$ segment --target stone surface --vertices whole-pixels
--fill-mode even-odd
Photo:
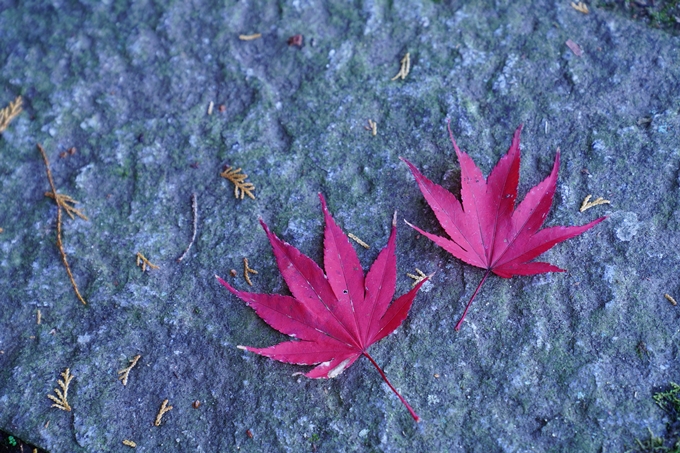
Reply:
[[[663,413],[653,404],[651,392],[678,378],[679,308],[662,297],[679,293],[680,38],[594,5],[586,16],[563,2],[444,1],[440,2],[224,2],[24,1],[0,0],[0,105],[24,95],[25,109],[0,139],[0,428],[52,452],[121,451],[124,438],[136,441],[138,451],[282,451],[505,451],[622,451],[664,427]],[[238,270],[232,284],[250,290],[241,276],[244,256],[257,271],[252,291],[286,293],[258,217],[278,234],[320,263],[322,216],[316,192],[323,192],[338,223],[372,245],[357,252],[367,267],[387,240],[392,212],[434,232],[437,223],[399,155],[409,159],[434,181],[456,189],[460,168],[445,131],[448,118],[459,144],[487,174],[509,144],[514,129],[523,122],[520,197],[549,173],[557,146],[563,150],[558,189],[547,225],[580,225],[606,213],[610,219],[584,235],[557,246],[544,257],[569,273],[487,281],[458,334],[452,329],[484,271],[461,263],[400,222],[398,237],[398,293],[411,287],[405,272],[436,272],[430,288],[417,296],[409,318],[394,334],[370,348],[373,356],[423,419],[417,426],[368,362],[362,359],[333,381],[311,381],[291,374],[305,369],[244,353],[236,345],[270,346],[284,338],[216,283],[213,275]],[[55,244],[56,210],[36,143],[45,145],[58,190],[77,199],[90,221],[64,219],[64,245],[87,307],[75,298]],[[218,175],[225,164],[241,167],[255,185],[257,199],[235,200],[231,183]],[[67,366],[75,376],[68,393],[73,412],[55,410],[46,396]],[[198,237],[187,259],[177,263],[191,236],[191,193],[198,197]],[[406,51],[411,55],[411,72],[405,80],[391,81]],[[612,201],[580,214],[580,203],[589,193]],[[124,388],[116,374],[137,354],[142,356]],[[143,273],[134,263],[139,251],[161,268]],[[152,424],[163,399],[173,406],[158,428]],[[287,46],[288,37],[303,34],[303,48]],[[570,38],[584,51],[579,58],[564,43]],[[369,118],[378,123],[375,137],[363,128]],[[237,36],[260,32],[262,38],[244,42]],[[58,157],[74,145],[76,154]]]

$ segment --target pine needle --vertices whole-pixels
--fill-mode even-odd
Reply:
[[[173,409],[173,406],[169,406],[167,405],[169,400],[165,399],[162,403],[162,404],[154,422],[155,427],[156,426],[160,426],[162,419],[163,415]]]
[[[155,265],[148,260],[141,252],[137,252],[136,255],[137,261],[136,259],[136,264],[139,268],[141,262],[142,271],[144,272],[147,270],[147,266],[151,269],[159,269],[159,266]]]
[[[243,260],[244,264],[244,277],[247,283],[251,286],[253,285],[249,275],[250,273],[254,274],[258,274],[259,273],[255,270],[249,267],[248,259],[244,258]]]
[[[56,396],[49,394],[46,396],[54,402],[51,407],[55,407],[62,410],[66,411],[70,411],[72,410],[67,400],[69,386],[74,376],[70,374],[70,370],[68,367],[61,375],[63,380],[59,379],[57,383],[62,390],[54,388],[54,392]]]
[[[19,115],[22,111],[22,97],[17,95],[17,98],[6,107],[0,111],[0,133],[4,132],[7,128],[12,120]]]
[[[252,192],[255,188],[254,184],[245,181],[247,175],[241,172],[241,168],[234,169],[230,166],[226,166],[225,170],[220,175],[235,184],[234,194],[236,198],[244,199],[244,195],[248,195],[252,199],[256,199]]]
[[[583,212],[595,206],[605,204],[610,204],[610,200],[606,200],[601,197],[599,197],[595,200],[591,202],[590,201],[592,195],[589,194],[583,201],[581,206],[579,210],[581,212]]]
[[[131,360],[130,361],[130,365],[122,370],[118,371],[119,376],[120,375],[118,379],[121,380],[123,385],[126,386],[131,369],[135,367],[138,361],[141,357],[141,355],[137,355]]]
[[[390,80],[394,81],[400,78],[403,80],[406,78],[410,71],[410,53],[407,52],[400,62],[400,69],[398,73]]]

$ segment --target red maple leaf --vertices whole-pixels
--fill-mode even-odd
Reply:
[[[265,348],[241,346],[239,348],[283,362],[301,365],[318,365],[303,376],[310,378],[335,378],[363,355],[374,365],[386,383],[399,398],[414,419],[419,422],[419,417],[388,380],[383,371],[366,350],[399,327],[406,317],[416,293],[425,280],[391,303],[396,283],[396,213],[387,245],[379,254],[365,278],[355,250],[329,213],[323,196],[319,193],[325,220],[324,245],[325,273],[315,262],[291,245],[281,240],[260,221],[273,249],[279,269],[293,296],[258,294],[238,291],[218,276],[219,282],[253,309],[269,326],[296,339]]]
[[[561,154],[558,149],[551,175],[532,188],[515,210],[519,178],[520,156],[519,142],[522,125],[517,128],[508,152],[500,160],[486,179],[468,154],[460,151],[448,126],[449,134],[461,166],[461,193],[462,205],[453,194],[426,178],[413,164],[402,158],[409,167],[416,180],[423,195],[450,239],[425,232],[407,222],[412,227],[458,258],[471,265],[487,270],[469,301],[454,330],[459,330],[470,306],[482,285],[491,272],[501,277],[509,278],[515,275],[530,275],[551,272],[565,271],[549,263],[531,261],[558,243],[581,234],[606,219],[602,217],[582,226],[568,227],[560,226],[541,229],[553,200]]]

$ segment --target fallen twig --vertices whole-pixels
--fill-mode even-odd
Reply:
[[[69,196],[57,193],[50,169],[49,161],[43,147],[39,144],[36,145],[43,158],[45,164],[48,179],[52,192],[46,192],[45,195],[54,199],[57,205],[57,246],[59,250],[70,281],[73,287],[77,297],[84,305],[88,305],[80,293],[70,268],[62,241],[62,209],[66,210],[67,214],[73,219],[75,214],[88,221],[86,216],[80,211],[67,203],[78,203]]]

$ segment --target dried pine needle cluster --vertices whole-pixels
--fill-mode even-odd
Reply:
[[[165,399],[162,403],[162,404],[154,422],[155,427],[156,426],[160,426],[162,419],[163,415],[173,409],[173,406],[168,406],[168,399]]]
[[[118,371],[119,376],[120,375],[118,379],[121,380],[123,385],[126,386],[127,384],[128,379],[130,371],[135,367],[138,361],[141,357],[141,355],[137,355],[131,360],[130,361],[130,365],[122,370]]]
[[[605,204],[610,204],[610,200],[606,200],[601,197],[599,197],[595,200],[591,202],[590,200],[592,196],[589,193],[583,201],[581,206],[579,210],[581,212],[583,212],[595,206]]]
[[[252,192],[255,188],[254,184],[245,181],[248,175],[241,173],[241,168],[234,169],[230,166],[226,166],[225,170],[220,175],[235,184],[234,193],[236,198],[244,199],[244,195],[248,195],[252,199],[256,199]]]
[[[77,297],[84,305],[88,305],[80,293],[67,260],[67,256],[63,246],[62,237],[62,210],[65,210],[70,217],[74,219],[74,214],[87,221],[88,219],[81,211],[72,206],[79,202],[67,195],[57,193],[50,169],[49,161],[43,147],[39,144],[36,145],[43,158],[46,167],[46,171],[49,183],[52,190],[51,192],[45,192],[45,195],[55,200],[57,207],[57,246],[59,250],[70,281]]]
[[[407,273],[406,275],[411,278],[414,279],[414,284],[413,282],[412,287],[414,287],[419,283],[429,277],[424,273],[424,272],[417,268],[415,268],[415,269],[418,274],[419,275],[410,274],[412,273]]]
[[[399,72],[390,80],[394,81],[400,78],[403,80],[406,78],[410,71],[410,53],[407,52],[400,62],[401,66]]]
[[[578,3],[571,2],[571,7],[577,11],[578,11],[584,14],[589,14],[589,10],[587,6],[584,2],[579,1]]]
[[[89,221],[88,217],[73,205],[80,203],[71,197],[67,195],[57,193],[56,195],[52,192],[45,192],[45,196],[56,200],[57,205],[64,209],[71,219],[75,219],[74,214],[83,219],[84,220]]]
[[[147,268],[147,266],[151,269],[159,269],[159,266],[155,265],[148,260],[141,252],[137,252],[135,256],[136,256],[137,260],[136,259],[136,264],[138,267],[141,266],[143,272],[145,272]]]
[[[363,129],[370,131],[373,137],[377,135],[377,123],[371,119],[368,119],[368,125],[363,127],[365,128]]]
[[[7,128],[12,120],[19,115],[22,111],[22,98],[23,97],[19,96],[6,107],[0,111],[0,133],[4,132]]]
[[[253,285],[251,280],[249,276],[250,273],[254,274],[258,274],[259,273],[255,270],[249,267],[248,259],[244,258],[243,260],[244,264],[244,277],[247,283],[251,286]]]
[[[49,394],[46,396],[50,399],[55,402],[51,406],[66,411],[71,411],[71,408],[67,400],[69,386],[74,376],[70,374],[70,370],[68,367],[61,375],[63,380],[59,379],[58,384],[61,388],[61,390],[56,388],[53,390],[56,396]]]

